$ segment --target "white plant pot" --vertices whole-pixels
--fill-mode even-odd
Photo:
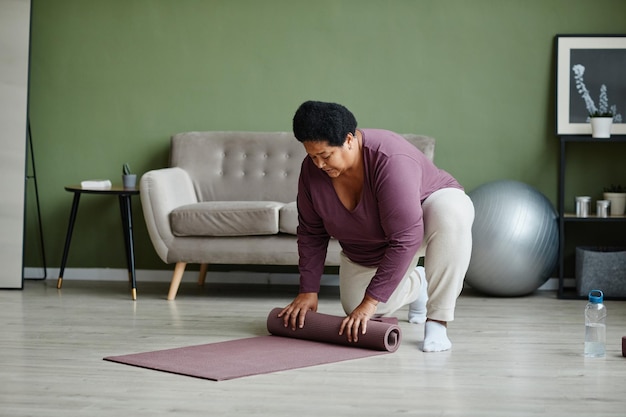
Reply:
[[[613,121],[613,117],[591,117],[591,122],[592,138],[610,138],[611,134],[611,128]]]
[[[611,216],[621,216],[625,214],[626,208],[626,193],[617,193],[605,192],[603,195],[605,200],[609,200],[610,202],[609,210]]]

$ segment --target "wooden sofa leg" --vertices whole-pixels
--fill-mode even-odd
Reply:
[[[200,264],[200,267],[198,279],[198,284],[199,286],[203,286],[205,284],[205,280],[208,267],[208,264],[204,263]]]
[[[181,282],[186,265],[186,262],[179,262],[176,263],[167,298],[168,301],[174,300]]]

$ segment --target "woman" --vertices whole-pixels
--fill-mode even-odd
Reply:
[[[356,119],[348,109],[336,103],[307,101],[298,108],[293,120],[294,135],[303,144],[308,156],[302,163],[297,200],[299,219],[298,234],[300,289],[298,296],[278,314],[293,329],[304,327],[307,311],[317,311],[319,289],[329,237],[333,236],[340,242],[342,249],[340,265],[340,298],[347,317],[343,320],[340,331],[351,342],[356,342],[360,334],[365,334],[368,321],[371,317],[389,315],[409,303],[409,322],[425,323],[425,335],[422,350],[427,352],[444,351],[452,348],[447,333],[447,323],[454,319],[456,300],[461,292],[471,253],[471,230],[474,214],[472,202],[455,179],[448,173],[437,168],[425,155],[399,135],[386,130],[358,129]],[[421,256],[425,256],[424,268],[416,266]]]

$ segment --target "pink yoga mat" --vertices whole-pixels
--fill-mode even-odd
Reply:
[[[369,322],[366,335],[361,335],[356,343],[347,342],[346,336],[339,336],[338,331],[343,317],[311,312],[307,314],[305,325],[303,329],[292,330],[283,326],[282,320],[277,317],[280,307],[271,311],[267,318],[267,327],[271,335],[200,345],[125,355],[104,357],[104,360],[151,369],[217,381],[305,367],[379,355],[394,352],[398,349],[401,339],[401,333],[396,319],[374,319]]]

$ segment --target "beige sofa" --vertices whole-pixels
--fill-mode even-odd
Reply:
[[[198,283],[204,284],[208,264],[247,265],[298,265],[298,257],[296,239],[297,217],[296,199],[297,185],[301,162],[306,155],[303,147],[290,132],[216,132],[187,132],[174,135],[171,139],[170,167],[146,172],[140,182],[142,209],[151,241],[159,257],[167,264],[176,263],[167,299],[172,301],[176,296],[187,263],[201,264]],[[433,160],[435,140],[425,136],[406,134],[404,136]],[[326,266],[337,266],[339,262],[340,245],[331,238],[326,259]]]

